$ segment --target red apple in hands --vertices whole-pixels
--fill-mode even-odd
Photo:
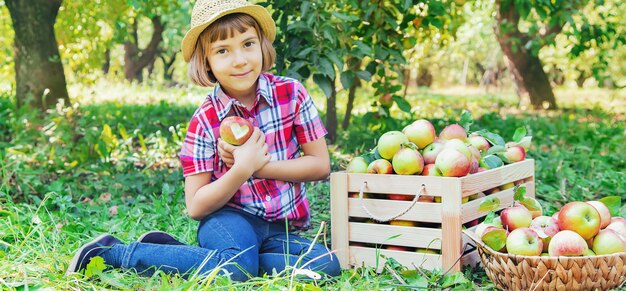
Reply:
[[[419,149],[423,149],[434,141],[436,137],[436,132],[434,127],[429,121],[424,119],[420,119],[415,121],[409,125],[404,128],[402,132],[406,135],[409,141],[414,143]]]
[[[244,143],[252,134],[254,129],[252,123],[246,119],[242,118],[238,116],[230,116],[223,119],[220,125],[219,129],[221,138],[226,142],[232,145],[240,145]]]
[[[610,224],[605,228],[607,229],[611,229],[615,231],[619,234],[625,239],[626,239],[626,219],[621,217],[613,217],[611,220]]]
[[[562,230],[570,230],[577,233],[585,240],[591,239],[597,234],[600,229],[600,215],[596,209],[590,204],[583,202],[570,202],[561,208],[558,219],[559,228]]]
[[[509,234],[507,238],[506,243],[507,252],[511,254],[519,255],[532,256],[538,256],[542,253],[543,247],[543,241],[533,229],[527,228],[519,228],[514,230]]]
[[[457,150],[450,148],[446,148],[440,152],[436,159],[435,163],[436,167],[440,170],[443,176],[448,177],[461,177],[466,175],[470,172],[471,163],[470,159],[465,155]]]
[[[532,215],[529,210],[522,206],[513,206],[515,207],[510,207],[503,209],[500,215],[504,228],[512,231],[518,228],[526,228],[530,226],[532,221]]]
[[[538,216],[532,220],[530,228],[536,231],[538,235],[542,238],[543,242],[543,252],[547,252],[549,244],[552,238],[555,234],[559,232],[559,229],[558,225],[557,220],[551,217],[547,216]]]
[[[549,245],[548,250],[550,256],[582,256],[586,254],[588,250],[587,244],[584,238],[577,233],[573,231],[567,230],[563,230],[554,235]]]
[[[393,172],[393,168],[391,163],[387,160],[383,159],[378,159],[370,163],[367,169],[367,173],[380,174],[390,174]]]
[[[392,162],[393,168],[396,174],[403,175],[407,175],[420,174],[424,167],[424,162],[422,157],[419,151],[409,148],[402,148],[395,153],[393,157]]]
[[[610,224],[611,220],[611,216],[610,211],[607,206],[603,203],[599,201],[589,201],[585,203],[591,204],[596,210],[597,210],[600,215],[600,228],[603,229]]]
[[[617,253],[622,252],[626,252],[626,240],[615,231],[611,229],[603,229],[594,237],[593,244],[592,248],[596,255],[601,255]]]

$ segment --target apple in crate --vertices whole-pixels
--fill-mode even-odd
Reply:
[[[594,237],[592,249],[597,255],[614,254],[612,253],[626,252],[626,240],[620,236],[617,232],[611,229],[603,229]]]
[[[411,248],[403,246],[402,246],[389,245],[385,246],[386,251],[387,250],[400,251],[411,251]]]
[[[402,220],[391,220],[389,223],[390,225],[401,226],[415,227],[418,226],[418,223],[414,221]]]
[[[468,142],[481,152],[485,152],[491,147],[488,141],[483,137],[477,134],[474,133],[468,137]]]
[[[538,256],[542,253],[543,247],[543,241],[533,229],[529,228],[519,228],[512,231],[508,236],[506,242],[506,248],[508,253],[517,255],[532,256]]]
[[[500,215],[502,222],[504,228],[510,231],[512,231],[518,228],[526,228],[530,226],[532,221],[532,215],[528,209],[523,206],[514,206],[503,209]]]
[[[577,233],[573,231],[569,230],[562,230],[557,233],[552,239],[550,243],[548,248],[548,252],[550,256],[581,256],[585,255],[588,251],[587,241]]]
[[[368,164],[364,157],[356,157],[351,160],[346,169],[347,173],[367,173]]]
[[[414,195],[410,195],[394,194],[387,194],[387,198],[391,200],[407,201],[411,201],[414,199]]]
[[[588,201],[587,203],[592,205],[598,212],[600,215],[600,228],[603,229],[609,225],[611,221],[611,216],[610,211],[607,206],[603,203],[599,201]]]
[[[600,231],[600,215],[596,209],[590,204],[583,202],[571,202],[563,206],[559,212],[558,220],[559,228],[562,230],[570,230],[578,233],[585,241],[592,238]]]
[[[463,141],[467,140],[467,133],[463,127],[458,124],[452,124],[447,126],[440,132],[439,136],[439,140],[444,140],[459,139]]]
[[[463,154],[469,159],[470,159],[470,161],[473,156],[473,155],[470,149],[466,146],[464,142],[459,139],[453,139],[446,141],[444,144],[444,149],[455,149]]]
[[[422,176],[442,176],[441,170],[440,172],[439,169],[437,169],[435,164],[428,164],[424,166],[424,168],[421,173]]]
[[[521,146],[508,146],[507,147],[503,155],[508,159],[508,163],[513,163],[521,161],[525,159],[526,153],[525,149]]]
[[[392,165],[394,170],[396,174],[403,175],[407,175],[420,174],[424,167],[424,162],[422,157],[418,150],[409,148],[402,148],[395,153],[392,160]]]
[[[444,144],[440,142],[436,141],[429,145],[425,148],[424,148],[422,153],[424,160],[425,164],[434,164],[439,153],[443,150],[444,146]]]
[[[538,216],[532,220],[530,228],[536,231],[538,234],[542,233],[545,235],[541,235],[543,242],[543,252],[547,252],[549,244],[553,236],[560,231],[559,230],[557,220],[551,217],[547,216]]]
[[[436,138],[436,132],[434,127],[429,121],[424,119],[420,119],[415,121],[409,125],[404,128],[402,132],[406,135],[409,141],[412,142],[420,148],[418,149],[423,149],[427,146],[431,144]]]
[[[465,176],[469,173],[471,164],[470,160],[467,156],[455,149],[450,148],[446,148],[440,152],[436,159],[435,163],[436,167],[440,170],[443,176],[448,177],[460,177]]]
[[[222,120],[219,129],[221,138],[226,142],[232,145],[240,145],[246,142],[251,135],[254,129],[252,123],[246,119],[238,116],[229,116]]]
[[[391,160],[396,153],[400,150],[402,145],[408,142],[408,139],[406,135],[399,131],[390,131],[385,133],[379,138],[377,146],[379,155],[384,159]]]
[[[605,228],[609,229],[613,229],[625,239],[626,239],[626,219],[621,217],[615,217],[611,219],[611,223]]]
[[[373,161],[369,164],[367,169],[367,173],[378,174],[390,174],[393,172],[393,168],[391,163],[388,160],[384,159],[378,159],[374,161]]]

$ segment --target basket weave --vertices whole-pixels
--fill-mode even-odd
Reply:
[[[463,232],[476,243],[483,266],[489,279],[501,290],[592,290],[596,289],[605,290],[623,287],[626,280],[626,252],[609,255],[604,255],[589,257],[556,257],[522,256],[498,252],[485,245],[470,229]]]

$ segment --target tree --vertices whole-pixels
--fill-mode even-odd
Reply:
[[[60,57],[54,30],[54,25],[62,0],[7,0],[6,4],[10,13],[15,33],[14,44],[14,54],[17,108],[26,105],[43,111],[55,105],[59,100],[63,100],[65,104],[69,104],[69,99],[63,67]]]

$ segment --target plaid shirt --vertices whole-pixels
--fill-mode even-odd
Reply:
[[[212,172],[211,182],[220,178],[229,170],[218,156],[217,140],[220,136],[219,129],[220,122],[227,116],[236,115],[249,120],[264,133],[271,157],[271,161],[295,159],[301,156],[301,149],[300,145],[323,137],[327,132],[309,95],[301,83],[291,78],[274,76],[269,74],[261,74],[259,78],[255,104],[250,112],[238,100],[227,96],[218,85],[196,111],[191,119],[180,155],[184,177],[204,172]],[[267,179],[259,179],[252,177],[244,182],[227,204],[227,205],[261,217],[268,221],[289,221],[292,228],[305,229],[310,226],[309,204],[306,195],[304,183],[296,183]]]

